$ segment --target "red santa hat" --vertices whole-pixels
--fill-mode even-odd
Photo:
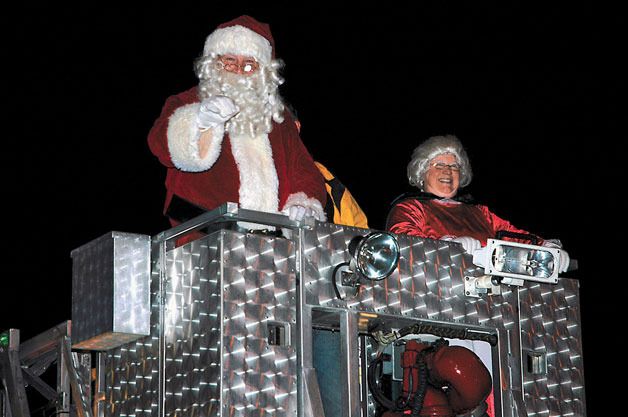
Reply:
[[[247,56],[255,58],[258,62],[265,65],[269,64],[274,57],[274,41],[268,24],[262,23],[247,15],[243,15],[233,20],[219,25],[216,30],[207,37],[204,47],[203,55],[209,55],[210,53],[223,54],[230,54]]]

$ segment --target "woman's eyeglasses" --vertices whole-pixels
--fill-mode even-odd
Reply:
[[[459,172],[461,168],[460,164],[456,163],[448,164],[441,162],[435,162],[431,164],[431,166],[440,171],[445,171],[443,170],[449,169],[455,172]]]

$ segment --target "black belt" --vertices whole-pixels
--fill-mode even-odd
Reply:
[[[235,223],[231,229],[235,231],[247,234],[252,234],[271,237],[284,237],[281,229],[271,230],[273,229],[247,229],[240,226]]]
[[[166,212],[166,216],[180,223],[184,222],[199,216],[204,213],[209,211],[188,201],[174,194],[167,208]]]

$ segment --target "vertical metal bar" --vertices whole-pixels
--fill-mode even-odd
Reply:
[[[360,403],[359,378],[359,356],[358,325],[357,314],[346,310],[340,313],[341,360],[341,374],[342,400],[343,410],[342,417],[360,417],[361,413]]]
[[[166,259],[167,247],[169,240],[159,241],[157,248],[157,259],[155,265],[158,269],[158,277],[159,281],[158,290],[159,318],[159,327],[158,332],[159,342],[158,365],[159,369],[158,376],[158,410],[157,417],[165,417],[166,393],[166,388],[165,373],[166,365],[165,354],[166,350],[165,341],[165,331],[164,327],[165,321],[165,291],[167,275],[166,272]]]
[[[312,337],[311,314],[305,314],[304,309],[305,291],[302,282],[303,273],[302,256],[304,234],[304,230],[301,228],[292,230],[293,234],[297,233],[297,239],[295,239],[295,264],[296,300],[296,325],[297,369],[297,417],[312,417],[312,411],[308,404],[309,402],[307,378],[304,377],[304,370],[312,367]]]
[[[300,365],[304,368],[313,368],[312,338],[312,309],[300,302],[297,306],[297,313],[300,317],[299,324],[301,328],[299,342],[301,343],[300,348],[301,356]],[[303,288],[303,286],[299,284],[299,290]]]
[[[360,402],[362,409],[362,416],[368,416],[369,406],[368,399],[369,393],[368,382],[367,380],[368,376],[367,372],[369,360],[368,356],[367,347],[367,343],[366,336],[360,336],[359,339],[360,381]]]
[[[509,350],[509,355],[511,371],[511,376],[512,384],[511,389],[515,396],[515,402],[516,406],[515,410],[517,417],[523,417],[527,416],[527,411],[525,406],[523,377],[522,366],[522,352],[521,329],[521,322],[522,318],[521,313],[521,295],[522,288],[518,287],[513,293],[516,299],[515,305],[517,310],[515,317],[517,319],[512,332],[513,342]],[[525,285],[530,285],[530,282]],[[512,350],[513,346],[515,350]]]
[[[82,387],[77,369],[77,367],[74,362],[74,357],[70,348],[70,340],[68,336],[63,336],[60,341],[61,356],[62,356],[67,367],[67,374],[69,378],[71,392],[77,413],[79,417],[91,417],[91,409],[85,404],[82,392]]]
[[[302,375],[304,367],[304,357],[303,353],[304,341],[302,302],[303,298],[303,287],[300,282],[301,278],[301,254],[303,235],[303,231],[298,228],[297,235],[297,239],[295,239],[295,259],[296,291],[296,301],[297,305],[296,314],[296,324],[297,328],[295,333],[296,337],[297,359],[297,417],[305,417],[304,409],[306,402],[306,382]],[[295,231],[293,229],[293,236]]]
[[[316,373],[316,371],[313,366],[312,337],[312,312],[311,308],[303,304],[297,305],[297,315],[301,315],[299,336],[300,348],[297,350],[299,359],[297,378],[300,378],[300,384],[303,394],[303,406],[299,408],[303,413],[303,417],[323,417],[324,413],[322,401]]]
[[[224,339],[225,331],[224,327],[225,319],[225,297],[224,284],[225,246],[224,248],[225,234],[223,230],[220,234],[218,247],[220,259],[218,283],[217,284],[217,288],[220,295],[219,314],[220,331],[219,340],[220,363],[219,388],[219,411],[220,415],[228,415],[224,398],[224,392],[223,388],[226,378],[224,372],[225,371],[224,354],[226,347],[224,343]],[[223,410],[223,403],[225,407]]]
[[[81,397],[88,410],[91,411],[90,407],[93,399],[92,395],[91,376],[91,353],[80,353],[72,352],[73,359],[78,365],[77,373],[78,381],[81,386]]]
[[[96,355],[96,370],[95,387],[93,407],[93,415],[96,417],[104,417],[105,406],[104,402],[106,398],[105,389],[106,361],[106,353],[98,352]]]
[[[4,388],[4,390],[0,390],[0,416],[3,417],[12,417],[10,413],[10,410],[7,405],[6,396],[6,387],[0,387],[0,388]]]
[[[504,321],[504,325],[503,338],[500,331],[500,358],[504,358],[500,364],[505,368],[501,374],[502,382],[507,388],[501,390],[502,412],[504,417],[522,417],[527,415],[523,395],[522,385],[523,377],[521,371],[521,329],[520,325],[521,319],[521,314],[519,290],[515,289],[509,297],[510,305],[516,310],[513,316],[513,320],[508,322]]]
[[[312,336],[312,309],[305,302],[306,298],[304,282],[305,277],[303,259],[304,243],[306,230],[310,230],[316,224],[313,220],[306,228],[302,227],[292,230],[293,237],[296,233],[295,246],[295,271],[296,293],[296,331],[294,331],[297,356],[297,417],[324,417],[324,412],[316,371],[313,366]]]
[[[65,416],[69,416],[70,410],[70,383],[68,369],[68,358],[63,353],[64,348],[63,339],[59,339],[57,342],[58,349],[57,360],[57,388],[58,400],[56,410],[57,415],[65,414]]]
[[[507,337],[506,331],[503,329],[497,329],[498,342],[497,345],[492,348],[492,367],[493,391],[494,399],[495,415],[506,417],[505,410],[504,394],[502,390],[503,381],[501,380],[505,377],[504,364],[502,360],[505,349],[504,342]]]

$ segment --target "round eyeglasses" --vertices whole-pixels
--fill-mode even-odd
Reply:
[[[231,55],[226,55],[218,57],[218,61],[222,66],[223,69],[229,72],[248,75],[253,73],[259,69],[259,63],[255,60],[251,58],[230,56]]]

